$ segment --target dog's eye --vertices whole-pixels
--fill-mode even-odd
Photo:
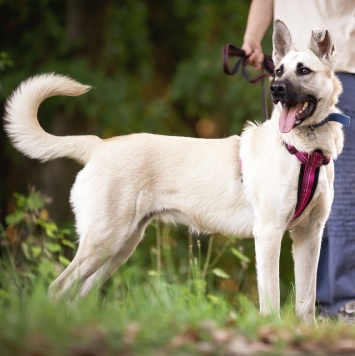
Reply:
[[[310,69],[306,67],[303,67],[298,70],[298,74],[303,75],[307,75],[311,73],[312,73],[312,69],[311,71]]]
[[[282,69],[278,68],[280,69],[276,69],[275,73],[277,77],[278,75],[278,77],[282,76]]]
[[[296,74],[301,76],[311,74],[313,71],[307,67],[301,62],[300,61],[297,65],[296,70]]]

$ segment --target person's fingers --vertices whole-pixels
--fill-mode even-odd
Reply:
[[[247,43],[244,43],[241,48],[244,50],[246,55],[249,56],[250,56],[253,51],[252,47]]]
[[[261,69],[261,65],[263,61],[264,57],[263,53],[260,51],[261,50],[255,49],[251,54],[249,58],[249,63],[254,66],[257,70]]]
[[[253,45],[247,42],[243,42],[242,48],[245,52],[248,57],[248,64],[252,66],[257,70],[260,70],[264,59],[264,55],[260,46],[256,45]]]
[[[248,58],[248,60],[247,64],[254,67],[257,70],[261,69],[260,55],[258,53],[254,52],[252,52]]]
[[[248,65],[250,65],[256,68],[258,65],[258,63],[256,59],[257,58],[254,54],[254,52],[252,48],[249,44],[245,43],[244,43],[242,47],[242,48],[245,52],[246,56],[248,56]]]
[[[252,57],[253,55],[253,60],[254,60],[259,63],[262,63],[264,59],[264,54],[259,49],[255,49],[251,55]]]

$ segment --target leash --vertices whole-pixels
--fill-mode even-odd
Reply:
[[[262,103],[264,119],[266,121],[268,118],[268,114],[267,99],[265,79],[269,76],[274,76],[274,64],[272,60],[272,57],[268,55],[264,55],[264,59],[262,63],[262,72],[253,78],[250,77],[246,69],[248,62],[248,56],[246,56],[245,51],[230,44],[226,44],[222,49],[222,61],[224,73],[231,76],[236,74],[241,66],[241,70],[243,78],[250,83],[256,83],[260,82],[262,90]],[[230,70],[229,63],[229,57],[240,57]]]

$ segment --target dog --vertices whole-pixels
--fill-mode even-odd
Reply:
[[[316,273],[323,229],[330,211],[333,198],[334,161],[341,152],[344,139],[342,125],[325,118],[340,111],[335,106],[343,88],[332,70],[336,52],[328,31],[312,31],[308,50],[295,51],[289,30],[283,22],[275,20],[273,36],[273,58],[275,66],[275,80],[271,85],[271,95],[274,105],[271,119],[261,124],[248,122],[241,135],[220,139],[203,139],[183,137],[173,137],[142,133],[105,139],[94,136],[69,136],[57,137],[45,132],[38,123],[37,114],[38,107],[45,99],[56,95],[79,96],[91,88],[68,77],[54,74],[45,74],[33,77],[22,83],[7,101],[5,116],[5,129],[15,148],[31,158],[46,161],[62,157],[69,157],[84,165],[73,185],[70,199],[76,219],[76,228],[79,239],[78,250],[72,262],[49,287],[49,294],[58,299],[76,287],[79,295],[85,296],[94,284],[103,282],[127,260],[143,237],[145,228],[154,217],[171,224],[185,223],[194,233],[221,233],[255,238],[257,275],[260,309],[262,315],[279,314],[280,306],[279,275],[279,260],[281,241],[285,231],[290,230],[295,268],[296,296],[296,314],[307,322],[315,322]],[[307,163],[313,154],[318,153],[322,156],[317,175],[318,183],[302,212],[295,218],[297,206],[301,163],[296,153],[305,155]]]

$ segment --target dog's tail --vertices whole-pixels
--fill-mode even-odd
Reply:
[[[31,78],[22,83],[13,93],[8,100],[5,107],[5,129],[13,144],[18,150],[29,157],[45,161],[62,157],[68,157],[74,159],[83,164],[88,161],[94,148],[101,140],[95,136],[54,136],[44,131],[39,124],[37,116],[37,112],[40,105],[45,99],[56,95],[75,96],[81,95],[92,88],[89,86],[83,85],[68,77],[54,74],[43,74]]]

